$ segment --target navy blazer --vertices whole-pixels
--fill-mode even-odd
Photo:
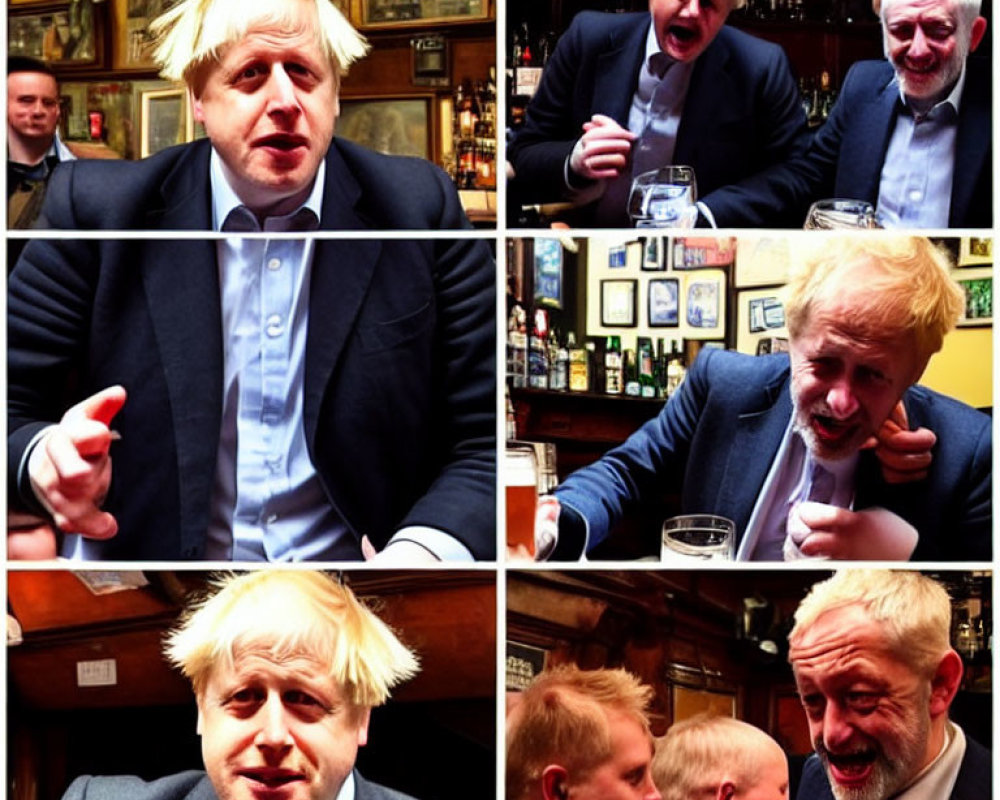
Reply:
[[[205,772],[196,770],[191,770],[148,782],[134,776],[82,776],[74,780],[63,796],[63,800],[218,800],[214,788]],[[355,771],[355,800],[415,800],[410,796],[365,780]]]
[[[317,239],[314,253],[304,379],[304,424],[309,453],[329,499],[358,539],[364,533],[380,548],[401,526],[424,525],[450,532],[479,559],[495,558],[495,268],[486,243],[473,239]],[[119,534],[100,544],[103,559],[199,559],[204,551],[222,414],[223,360],[221,302],[214,240],[36,239],[27,246],[8,283],[8,496],[31,508],[34,496],[17,469],[30,438],[47,423],[58,420],[68,404],[109,385],[122,383],[130,397],[113,424],[124,437],[112,446],[113,479],[105,507],[119,519]],[[45,220],[59,228],[206,228],[210,217],[207,142],[179,147],[137,164],[116,164],[75,162],[48,189]],[[442,172],[424,161],[386,157],[337,142],[328,154],[323,227],[436,229],[468,226],[454,190]],[[112,185],[118,202],[104,202]]]
[[[717,513],[736,522],[737,549],[792,414],[788,355],[756,356],[709,350],[701,352],[680,388],[656,417],[597,462],[570,475],[555,494],[569,511],[565,525],[567,538],[581,538],[576,510],[589,527],[588,549],[603,539],[630,506],[664,486],[680,488],[683,513]],[[905,518],[920,534],[913,560],[991,560],[991,495],[992,457],[991,418],[964,404],[917,385],[905,393],[904,402],[911,428],[924,426],[938,434],[927,479],[897,486],[884,482],[876,456],[863,450],[856,475],[855,508],[883,507]],[[573,557],[573,542],[560,542],[559,557]],[[560,541],[565,528],[560,517]]]
[[[893,67],[887,60],[857,62],[850,68],[828,121],[818,130],[804,160],[794,164],[798,183],[794,191],[799,192],[798,206],[803,220],[810,201],[828,197],[851,198],[877,204],[882,170],[901,101]],[[993,224],[992,205],[992,174],[991,78],[989,59],[974,56],[967,59],[966,80],[960,102],[956,140],[954,173],[949,213],[949,228],[991,228]]]
[[[953,790],[947,800],[979,800],[992,797],[992,771],[990,751],[966,736],[966,749]],[[799,788],[796,795],[796,800],[834,800],[827,775],[818,757],[814,753],[805,763]]]
[[[782,188],[770,168],[806,151],[809,139],[799,93],[782,48],[724,25],[714,40],[698,58],[693,70],[676,141],[674,163],[693,166],[700,198],[710,207],[720,227],[760,225],[775,214],[774,192]],[[509,147],[508,157],[516,171],[512,191],[528,202],[559,200],[565,187],[563,166],[582,130],[582,126],[595,112],[610,116],[625,128],[642,63],[651,18],[649,13],[615,14],[580,12],[560,40],[545,69],[538,91],[527,109],[525,124]],[[624,208],[615,219],[588,218],[587,223],[607,227],[629,224]]]

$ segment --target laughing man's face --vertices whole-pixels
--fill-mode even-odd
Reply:
[[[680,62],[692,62],[708,47],[725,22],[731,7],[731,0],[649,0],[652,21],[661,50],[672,58]]]
[[[836,800],[886,800],[908,784],[933,757],[930,744],[930,710],[931,680],[921,677],[887,650],[884,626],[870,618],[860,605],[837,607],[820,615],[791,647],[789,657],[815,749],[825,767]]]

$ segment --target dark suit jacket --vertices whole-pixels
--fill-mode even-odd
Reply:
[[[680,388],[657,416],[598,462],[570,475],[556,493],[563,506],[577,511],[589,524],[588,549],[603,539],[629,506],[663,485],[681,488],[684,513],[711,512],[733,519],[740,540],[792,414],[787,354],[755,357],[721,351],[703,351]],[[883,481],[877,459],[871,451],[862,452],[856,477],[855,508],[883,507],[905,518],[921,534],[913,560],[991,560],[991,493],[991,418],[950,398],[918,386],[905,392],[904,401],[911,428],[925,426],[938,434],[929,475],[924,481],[892,486]],[[572,540],[579,537],[579,519],[571,512],[560,517],[560,556],[573,557]]]
[[[381,548],[399,527],[424,524],[453,534],[480,559],[495,557],[495,271],[487,245],[477,240],[319,239],[314,252],[304,383],[304,426],[310,455],[331,502],[357,537],[366,534]],[[215,242],[211,240],[34,240],[25,250],[9,281],[8,318],[9,419],[8,464],[12,482],[28,441],[45,423],[58,420],[68,403],[116,382],[124,385],[130,397],[113,424],[124,437],[112,447],[113,479],[105,507],[119,519],[119,534],[101,545],[107,559],[190,559],[202,557],[222,415],[223,341]],[[103,178],[102,164],[79,162],[53,176],[45,217],[53,227],[185,229],[208,228],[208,143],[182,147],[137,164],[114,164]],[[467,225],[454,191],[436,168],[415,159],[393,159],[340,143],[330,149],[322,218],[324,228],[456,229]],[[20,485],[9,495],[31,506],[31,487]],[[113,186],[119,201],[104,202]]]
[[[966,736],[967,748],[952,792],[948,800],[979,800],[992,797],[992,772],[990,751]],[[796,796],[797,800],[834,800],[828,779],[821,763],[816,755],[811,755],[803,768],[801,784]]]
[[[800,97],[782,48],[724,26],[694,66],[677,137],[673,163],[693,166],[700,198],[709,206],[721,227],[759,224],[774,217],[773,181],[768,168],[805,151],[809,141]],[[612,117],[625,128],[642,63],[650,20],[649,13],[605,14],[582,12],[576,16],[547,64],[538,90],[527,110],[526,122],[509,148],[508,157],[517,173],[511,189],[530,202],[558,200],[564,185],[564,163],[582,132],[582,125],[597,112]],[[590,218],[584,222],[604,226],[628,225],[624,207],[620,218],[604,220]]]
[[[63,800],[217,800],[217,795],[207,775],[202,771],[191,770],[150,782],[146,782],[134,776],[81,776],[72,783],[63,796]],[[365,780],[355,771],[355,800],[415,800],[410,796]]]
[[[803,220],[809,201],[827,197],[841,197],[877,203],[881,173],[901,101],[892,65],[887,60],[858,62],[851,67],[829,118],[819,130],[803,162],[795,161],[800,198],[796,201]],[[960,103],[956,143],[956,157],[949,215],[949,227],[992,228],[991,78],[988,59],[972,57],[967,60],[966,81]]]

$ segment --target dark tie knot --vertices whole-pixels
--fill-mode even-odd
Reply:
[[[649,63],[650,72],[661,80],[671,65],[675,63],[673,59],[661,51],[650,56]]]

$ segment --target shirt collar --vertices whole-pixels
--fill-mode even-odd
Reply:
[[[966,67],[964,63],[959,77],[948,96],[936,104],[923,116],[926,117],[935,109],[939,108],[944,104],[951,104],[957,114],[960,109],[960,102],[964,86],[966,75]],[[912,111],[912,107],[908,103],[898,79],[898,77],[894,77],[901,100],[904,106]]]
[[[238,209],[243,209],[238,213],[249,221],[254,216],[237,195],[230,184],[222,167],[221,158],[213,146],[210,159],[210,185],[212,197],[212,209],[213,213],[212,226],[213,231],[220,231],[230,215]],[[315,224],[310,226],[315,229],[320,218],[325,181],[325,159],[319,165],[310,194],[303,204],[288,214],[277,217],[269,217],[265,219],[263,229],[287,229],[287,222],[298,215],[304,208],[315,216]],[[252,230],[262,230],[256,224]]]
[[[662,52],[656,35],[655,26],[651,21],[647,34],[644,61],[644,65],[649,72],[659,78],[665,73],[666,67],[673,64],[674,60]],[[659,62],[658,68],[653,62]],[[666,66],[663,65],[664,58],[666,61]]]

